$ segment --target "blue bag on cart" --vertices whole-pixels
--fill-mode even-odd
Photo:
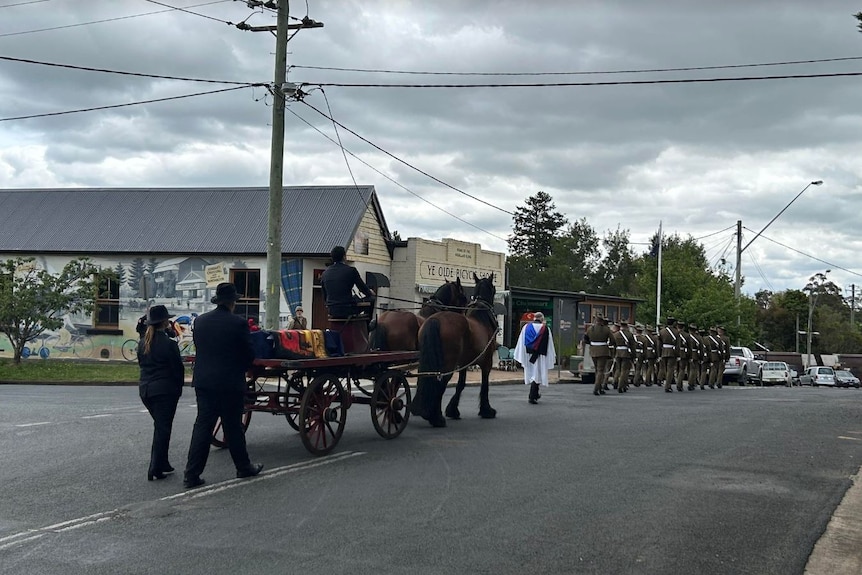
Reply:
[[[329,357],[339,357],[344,356],[344,351],[343,344],[340,333],[328,329],[324,331],[324,344],[326,352]]]
[[[254,357],[257,359],[271,359],[275,357],[274,343],[274,339],[271,333],[265,330],[256,331],[250,332],[250,338],[252,347],[254,351]]]

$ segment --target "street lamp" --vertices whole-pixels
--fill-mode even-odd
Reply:
[[[739,306],[741,285],[741,260],[742,252],[746,249],[780,216],[811,186],[819,186],[823,184],[823,180],[816,180],[810,182],[795,196],[743,247],[741,243],[742,220],[737,220],[737,253],[735,275],[735,283],[734,294],[737,311],[737,337],[739,337],[739,328],[741,323],[741,319]]]
[[[808,285],[803,289],[809,293],[809,303],[806,340],[807,338],[806,359],[806,368],[811,366],[812,325],[813,313],[817,299],[826,280],[826,275],[832,271],[828,269],[823,273],[818,273],[810,277]]]

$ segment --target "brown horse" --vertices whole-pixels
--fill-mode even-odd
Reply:
[[[411,413],[425,418],[434,427],[444,427],[446,422],[441,409],[444,392],[453,374],[457,371],[459,375],[455,393],[446,407],[446,416],[453,419],[460,419],[459,403],[461,394],[465,386],[468,366],[477,365],[481,368],[482,380],[479,397],[479,416],[483,418],[495,418],[496,410],[491,407],[488,399],[489,379],[497,333],[499,329],[494,310],[495,289],[492,276],[480,279],[474,272],[476,284],[474,299],[464,314],[445,311],[434,314],[425,321],[419,331],[419,374],[416,394],[410,405]]]
[[[418,335],[420,327],[426,318],[440,311],[447,310],[455,310],[461,313],[466,308],[468,301],[459,277],[454,283],[448,281],[438,288],[433,296],[422,305],[418,315],[410,311],[404,310],[391,310],[381,313],[368,329],[373,330],[372,343],[372,348],[383,351],[413,351],[418,350]]]

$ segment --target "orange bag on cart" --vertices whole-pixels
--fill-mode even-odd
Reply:
[[[304,341],[307,339],[300,333],[304,330],[280,330],[271,332],[274,339],[275,357],[279,359],[306,359],[315,357],[312,347]]]
[[[300,333],[300,343],[305,353],[309,353],[312,357],[321,358],[327,357],[324,341],[323,330],[298,330]]]

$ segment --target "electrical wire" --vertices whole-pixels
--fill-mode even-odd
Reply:
[[[771,283],[767,278],[763,270],[757,261],[750,252],[746,252],[750,260],[753,264],[759,275],[765,284],[768,289],[773,292],[775,291]]]
[[[84,71],[106,73],[130,76],[151,78],[195,82],[240,85],[246,86],[252,84],[251,82],[245,82],[194,78],[142,73],[91,67],[56,63],[20,58],[5,56],[0,56],[0,60],[20,63],[62,68]]]
[[[457,188],[422,170],[405,161],[377,145],[328,116],[324,113],[303,100],[298,100],[325,118],[331,121],[361,140],[383,153],[410,168],[422,174],[436,182],[463,195],[481,203],[514,217],[515,214]]]
[[[255,85],[248,85],[246,86],[238,86],[202,92],[176,96],[154,99],[118,104],[71,110],[14,117],[0,118],[0,122],[66,115],[77,113],[126,107],[137,105],[175,100],[231,91],[242,89],[254,86]]]
[[[188,10],[187,9],[173,6],[160,2],[156,0],[144,0],[153,4],[158,5],[178,11],[223,23],[224,23],[233,27],[234,23],[216,18]]]
[[[857,276],[862,277],[862,273],[857,272],[827,261],[782,243],[761,234],[760,237],[772,242],[780,246],[804,256],[827,265],[831,268],[841,270]],[[744,228],[752,232],[755,230],[750,230],[749,228]]]
[[[429,205],[463,223],[502,241],[507,241],[506,238],[501,237],[470,222],[452,213],[437,205],[411,190],[399,182],[359,157],[326,134],[288,107],[286,110],[291,114],[334,144],[340,146],[348,154],[395,185]]]
[[[14,3],[12,4],[0,5],[0,9],[31,4],[39,3],[44,2],[51,1],[49,0],[29,0],[29,1]]]
[[[363,197],[360,190],[350,165],[338,131],[337,125],[333,119],[333,128],[338,141],[338,145],[341,150],[346,166],[354,185],[355,190],[365,205],[366,209],[368,209],[368,204]],[[324,90],[321,89],[327,108],[330,117],[334,116],[331,109],[328,98]]]
[[[788,61],[726,65],[681,67],[673,68],[632,69],[601,71],[574,71],[552,72],[449,72],[415,71],[383,69],[373,69],[334,67],[293,65],[292,68],[302,69],[349,72],[398,74],[409,75],[454,76],[505,76],[509,77],[526,76],[596,75],[631,74],[666,72],[697,71],[778,66],[862,60],[862,56],[845,57]]]
[[[852,77],[862,76],[862,72],[845,72],[841,73],[803,74],[788,75],[698,78],[676,79],[636,80],[602,81],[598,82],[562,82],[550,83],[472,84],[385,84],[337,83],[333,82],[327,83],[316,82],[305,84],[325,87],[376,88],[448,88],[452,89],[475,88],[524,88],[547,87],[580,87],[603,86],[681,84],[732,82],[776,80]]]
[[[0,38],[5,37],[65,29],[95,24],[111,22],[140,17],[170,12],[178,10],[177,8],[161,10],[111,18],[73,24],[37,29],[0,34]],[[185,8],[193,8],[228,2],[233,0],[216,0],[188,6]]]
[[[693,239],[697,241],[722,233],[735,227],[736,226],[732,225],[721,230],[702,236],[694,238]]]

